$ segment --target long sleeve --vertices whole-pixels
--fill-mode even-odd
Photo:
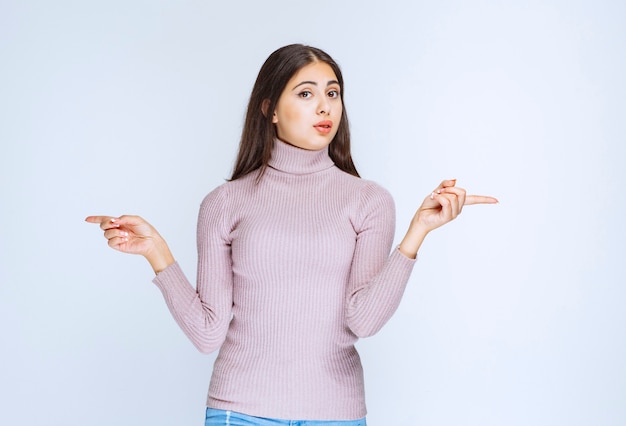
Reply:
[[[232,302],[232,269],[230,251],[230,243],[224,214],[227,198],[223,187],[219,187],[208,195],[202,202],[198,219],[197,238],[198,254],[197,286],[195,290],[177,263],[171,265],[155,277],[154,282],[162,292],[168,307],[174,318],[184,332],[196,347],[203,353],[209,353],[217,349],[224,340],[231,316]]]
[[[395,206],[391,195],[385,190],[373,184],[366,187],[362,195],[355,227],[357,238],[348,286],[346,315],[348,325],[354,334],[360,337],[370,336],[378,332],[391,317],[398,307],[415,262],[400,253],[397,249],[389,254],[394,235],[395,223]]]

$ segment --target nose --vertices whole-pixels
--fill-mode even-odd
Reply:
[[[323,97],[320,101],[318,107],[318,114],[325,115],[329,114],[330,112],[330,105],[329,100],[325,97]]]

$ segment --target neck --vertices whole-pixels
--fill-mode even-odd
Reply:
[[[323,171],[335,165],[329,156],[327,147],[320,150],[306,150],[286,143],[276,139],[274,145],[271,158],[268,164],[272,169],[291,174],[302,175]]]

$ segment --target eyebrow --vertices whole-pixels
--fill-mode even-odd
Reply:
[[[313,81],[303,81],[292,88],[292,90],[293,90],[302,85],[309,84],[317,86],[318,84],[317,82]],[[339,82],[336,80],[329,80],[326,85],[327,87],[333,84],[335,84],[339,85]]]

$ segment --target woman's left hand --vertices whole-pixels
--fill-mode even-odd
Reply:
[[[429,232],[453,220],[461,213],[463,206],[477,204],[493,204],[498,203],[497,199],[489,196],[471,195],[467,195],[465,189],[456,187],[456,179],[444,181],[425,199],[413,218],[413,222],[415,222]]]
[[[497,199],[491,196],[471,195],[467,195],[465,190],[456,186],[456,179],[451,180],[444,180],[423,202],[415,214],[411,222],[408,232],[399,247],[400,251],[409,257],[416,258],[417,251],[426,235],[431,231],[455,219],[461,212],[464,205],[483,204],[494,204],[499,203]]]

